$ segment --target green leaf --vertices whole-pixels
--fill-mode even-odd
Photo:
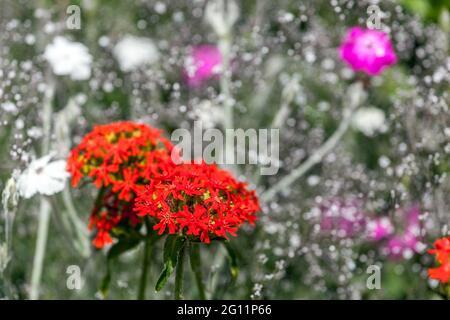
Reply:
[[[185,245],[183,245],[180,250],[178,254],[178,259],[176,269],[174,298],[177,300],[182,300],[183,298],[183,285],[184,267]]]
[[[160,291],[165,285],[172,274],[177,264],[178,256],[183,247],[185,242],[185,238],[177,235],[168,235],[165,242],[164,247],[164,251],[163,255],[164,261],[164,267],[159,277],[155,286],[155,291]]]
[[[175,242],[177,238],[177,236],[173,235],[168,235],[166,239],[166,242],[164,243],[163,256],[164,263],[168,260],[170,259],[172,252],[173,247]]]
[[[239,274],[239,269],[238,264],[236,251],[234,249],[231,245],[229,241],[224,241],[223,243],[226,249],[227,249],[229,266],[230,266],[230,272],[233,280],[234,282],[237,278]]]
[[[194,271],[195,272],[201,268],[201,263],[199,246],[198,244],[194,244],[190,246],[190,261],[191,267]]]
[[[102,281],[99,289],[103,297],[107,297],[109,292],[109,287],[111,280],[111,262],[125,252],[135,247],[139,244],[140,240],[136,238],[122,238],[115,244],[110,248],[107,254],[106,273]]]
[[[106,273],[101,282],[99,290],[101,294],[104,298],[108,296],[109,292],[109,287],[111,280],[111,275],[110,268],[107,264],[107,269]]]
[[[130,239],[129,238],[125,239],[120,239],[116,244],[112,246],[108,252],[107,257],[108,261],[112,261],[111,260],[116,258],[125,252],[132,249],[138,245],[140,241],[139,240],[139,239],[134,238]]]
[[[190,262],[191,268],[194,274],[198,289],[199,293],[199,296],[201,300],[205,300],[206,296],[202,278],[201,267],[201,261],[199,244],[191,244],[189,248],[190,250]]]

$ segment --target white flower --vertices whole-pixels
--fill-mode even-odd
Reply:
[[[215,127],[217,123],[219,123],[224,116],[223,110],[219,107],[215,105],[209,100],[202,100],[197,106],[194,110],[194,115],[197,121],[201,121],[203,127],[207,129]]]
[[[114,55],[118,61],[122,71],[126,72],[134,70],[145,64],[152,64],[158,61],[159,57],[159,53],[157,48],[153,41],[147,38],[143,38],[127,35],[116,44],[113,50]]]
[[[352,124],[354,128],[360,131],[367,136],[372,136],[378,132],[381,132],[385,130],[385,115],[383,111],[377,108],[369,107],[361,108],[357,110],[353,118]]]
[[[52,43],[47,45],[44,52],[44,57],[50,64],[55,74],[61,76],[66,75],[70,76],[72,80],[85,80],[89,78],[91,74],[91,70],[92,56],[90,55],[87,47],[81,43],[72,41],[60,36],[56,36]]]
[[[18,110],[17,106],[13,103],[9,101],[6,101],[0,105],[1,109],[6,112],[9,113],[17,114]]]
[[[66,170],[66,160],[61,160],[49,162],[54,155],[50,154],[32,161],[28,168],[22,173],[18,179],[18,189],[21,196],[27,199],[30,198],[37,193],[45,195],[52,195],[61,191],[64,189],[66,180],[69,176],[69,174]]]
[[[212,27],[217,34],[217,35],[222,36],[226,35],[230,32],[232,27],[237,20],[239,16],[239,9],[235,1],[231,0],[230,1],[222,0],[210,0],[205,9],[205,19]]]
[[[18,173],[19,172],[15,170],[13,173],[12,177],[7,181],[2,193],[2,204],[3,210],[5,214],[9,212],[11,207],[12,209],[18,205],[18,194],[17,189],[16,178]]]

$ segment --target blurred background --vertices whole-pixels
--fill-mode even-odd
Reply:
[[[86,246],[88,218],[96,195],[94,186],[88,185],[74,189],[67,186],[62,192],[47,196],[39,192],[29,199],[19,196],[15,182],[34,160],[52,151],[53,159],[65,159],[69,151],[95,125],[126,119],[144,122],[170,133],[177,128],[192,129],[196,120],[202,120],[204,127],[226,129],[227,104],[232,104],[234,128],[261,128],[280,127],[280,158],[278,174],[260,177],[258,166],[240,165],[236,173],[260,194],[291,173],[326,142],[344,121],[352,85],[358,81],[363,84],[364,96],[350,124],[332,150],[293,183],[261,202],[262,209],[255,227],[246,226],[229,243],[236,249],[240,275],[235,282],[228,273],[230,263],[222,247],[214,243],[202,248],[204,280],[211,299],[435,299],[438,282],[428,279],[427,269],[434,265],[434,258],[426,252],[436,239],[449,234],[450,110],[450,4],[448,0],[356,1],[352,0],[282,1],[228,1],[225,7],[216,6],[219,1],[86,0],[82,1],[0,0],[0,188],[3,192],[0,234],[0,298],[29,299],[39,221],[42,217],[42,197],[49,203],[48,237],[43,263],[39,299],[101,299],[99,290],[107,268],[105,253]],[[365,27],[371,14],[366,11],[373,3],[379,7],[382,27],[389,35],[399,61],[374,78],[355,72],[340,58],[338,49],[348,29],[354,26]],[[112,267],[108,299],[136,299],[142,246],[138,246],[120,256]],[[195,49],[205,45],[216,47],[223,53],[223,70],[213,76],[189,81],[189,59],[195,59]],[[153,251],[147,297],[155,299],[171,298],[171,283],[158,294],[152,288],[162,267],[162,252],[160,248]],[[68,266],[79,266],[83,280],[81,290],[68,289]],[[381,273],[381,289],[370,290],[367,285],[367,267],[377,265]],[[193,277],[188,275],[185,298],[198,298]]]

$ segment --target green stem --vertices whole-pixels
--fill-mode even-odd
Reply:
[[[222,67],[224,71],[220,78],[220,91],[224,98],[223,103],[224,114],[223,123],[224,132],[234,129],[234,102],[231,91],[231,82],[230,61],[230,57],[232,42],[232,36],[230,33],[226,33],[219,38],[218,46],[222,55]],[[226,167],[237,175],[238,173],[238,167],[234,165],[235,159],[234,139],[226,139],[224,161]]]
[[[194,274],[199,294],[200,299],[202,300],[206,300],[206,297],[204,285],[202,280],[201,265],[200,250],[198,245],[195,245],[191,244],[190,249],[190,262],[192,270]]]
[[[146,223],[147,235],[145,242],[143,256],[143,261],[141,277],[139,287],[138,296],[138,300],[145,300],[145,296],[148,274],[149,264],[150,258],[152,251],[152,240],[150,232],[151,232],[150,227],[148,223]]]
[[[30,300],[37,300],[39,296],[40,285],[46,248],[50,218],[50,213],[51,207],[48,200],[41,195],[40,202],[40,210],[38,226],[38,232],[37,237],[31,277]],[[52,118],[52,106],[55,89],[55,83],[51,80],[49,80],[43,103],[43,125],[42,154],[44,156],[48,154],[50,147],[51,124]]]
[[[215,257],[211,265],[218,266],[215,272],[211,272],[210,277],[210,281],[209,290],[213,295],[217,292],[219,284],[218,278],[219,276],[219,271],[222,267],[225,262],[226,254],[224,251],[222,246],[219,246],[216,252]]]
[[[75,208],[69,189],[65,188],[63,191],[63,201],[66,208],[67,215],[69,219],[73,225],[76,235],[78,244],[77,243],[77,247],[81,255],[85,258],[89,256],[90,252],[90,246],[87,229],[80,219]]]
[[[175,300],[182,300],[183,298],[183,284],[184,264],[184,255],[185,247],[185,243],[180,250],[178,258],[178,260],[176,268],[175,287]]]
[[[100,210],[100,205],[102,204],[104,193],[105,195],[106,189],[105,187],[102,187],[100,188],[94,203],[94,210]]]
[[[50,219],[50,205],[47,199],[41,196],[38,230],[35,252],[33,263],[32,275],[31,280],[30,299],[35,300],[39,298],[40,284],[42,274],[43,264],[46,248],[47,238]]]
[[[355,112],[363,100],[364,93],[362,84],[358,83],[349,88],[347,95],[350,99],[346,103],[347,107],[344,111],[343,119],[334,133],[328,139],[324,144],[317,149],[315,151],[310,157],[299,166],[290,172],[289,174],[272,186],[260,196],[261,201],[266,202],[270,201],[279,191],[286,190],[297,180],[312,168],[312,167],[321,162],[324,157],[332,150],[336,147],[349,128]]]

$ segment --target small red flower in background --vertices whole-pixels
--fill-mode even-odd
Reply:
[[[436,268],[432,268],[428,269],[428,273],[430,278],[438,280],[443,283],[447,283],[450,279],[450,237],[445,237],[447,238],[442,238],[435,241],[434,245],[434,249],[429,250],[428,252],[435,255],[436,261],[441,265]]]
[[[153,227],[161,235],[167,230],[169,234],[180,233],[197,239],[208,244],[211,237],[227,238],[229,233],[234,236],[241,225],[246,222],[253,224],[256,218],[256,212],[260,209],[258,200],[254,191],[247,190],[245,183],[239,182],[229,173],[213,165],[203,164],[183,164],[176,166],[166,175],[155,177],[145,189],[138,196],[135,203],[135,210],[140,217],[148,215],[157,219],[157,224]]]
[[[71,151],[66,168],[72,174],[72,186],[77,186],[83,177],[90,177],[97,188],[103,191],[92,212],[90,222],[90,229],[95,227],[97,234],[93,243],[98,249],[112,242],[110,231],[119,224],[135,226],[141,222],[141,218],[137,217],[131,207],[137,192],[143,189],[144,185],[148,184],[155,175],[165,174],[173,164],[170,157],[170,153],[173,147],[170,141],[161,136],[161,131],[146,125],[132,122],[117,122],[111,124],[95,126],[93,130],[84,137],[78,146]]]

